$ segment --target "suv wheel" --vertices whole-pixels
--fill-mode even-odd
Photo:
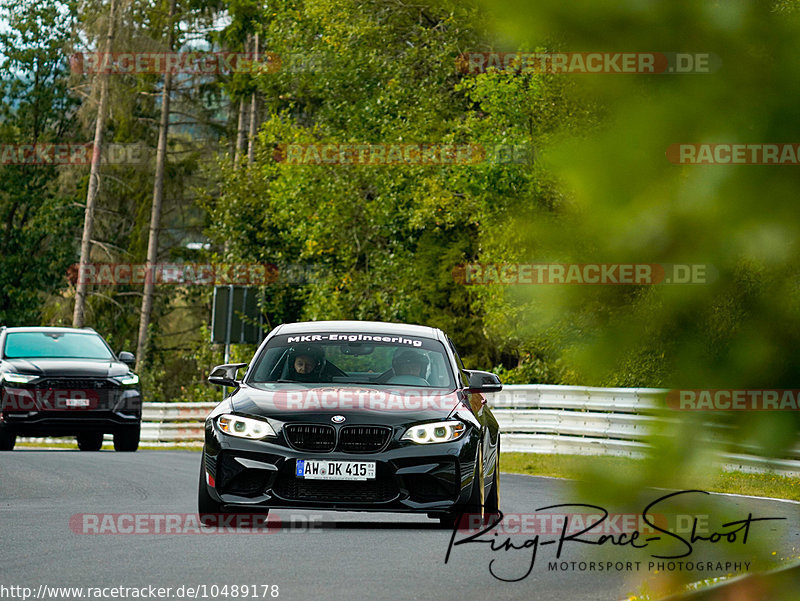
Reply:
[[[0,424],[0,451],[13,451],[16,441],[16,435],[10,433],[6,426]]]
[[[113,434],[113,443],[115,451],[120,452],[135,452],[138,448],[140,440],[140,425],[117,431]]]
[[[93,432],[89,433],[84,433],[77,435],[77,444],[80,451],[98,451],[101,449],[103,441],[103,433],[96,433]]]

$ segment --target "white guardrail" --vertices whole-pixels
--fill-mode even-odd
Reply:
[[[506,385],[501,392],[489,396],[492,410],[500,425],[502,450],[508,452],[643,457],[650,446],[646,442],[659,422],[677,419],[668,417],[662,398],[667,391],[662,389],[628,388],[605,388],[574,386],[537,385]],[[745,444],[735,444],[732,452],[718,454],[718,462],[728,469],[750,472],[773,471],[787,476],[800,477],[800,443],[790,450],[781,458],[766,458],[755,455],[753,447]],[[725,447],[732,448],[723,425],[707,426],[704,432],[707,442],[726,441]]]
[[[608,388],[544,385],[506,385],[501,392],[488,395],[493,412],[500,425],[502,450],[508,452],[641,457],[647,453],[647,440],[657,423],[670,418],[664,416],[663,403],[658,400],[666,391],[658,389],[626,388]],[[144,403],[141,441],[143,445],[170,443],[197,444],[203,440],[203,421],[217,403],[162,403]],[[751,447],[737,445],[734,453],[721,454],[718,460],[728,468],[755,472],[772,471],[800,478],[800,444],[789,451],[786,457],[771,459],[755,456]],[[720,439],[724,434],[724,427],[706,428],[708,440]]]

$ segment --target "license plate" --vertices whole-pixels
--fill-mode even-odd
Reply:
[[[90,400],[86,398],[69,398],[64,400],[67,407],[78,407],[82,408],[89,407],[90,403]]]
[[[368,462],[333,461],[321,460],[311,460],[297,459],[296,464],[296,474],[297,478],[331,480],[370,480],[376,478],[376,462]]]

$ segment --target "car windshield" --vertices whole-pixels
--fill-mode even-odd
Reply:
[[[18,358],[73,358],[110,360],[114,358],[106,344],[97,334],[73,332],[12,332],[8,333],[5,340],[4,357],[9,359]]]
[[[315,333],[311,334],[275,336],[259,355],[248,379],[248,383],[288,382],[415,386],[453,389],[455,384],[443,344],[435,340],[410,336],[393,336],[377,333]]]

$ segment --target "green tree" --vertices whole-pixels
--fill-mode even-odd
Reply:
[[[0,18],[8,24],[0,34],[0,93],[3,97],[0,106],[0,144],[8,145],[0,169],[0,323],[11,325],[35,324],[39,322],[45,294],[56,291],[64,285],[67,269],[75,249],[75,228],[79,222],[79,212],[74,205],[74,191],[59,181],[64,168],[41,164],[11,165],[19,155],[10,149],[18,146],[76,141],[72,120],[77,105],[68,92],[69,63],[67,54],[75,13],[72,4],[52,1],[8,1],[0,3]]]
[[[267,50],[281,56],[281,70],[260,73],[255,79],[271,117],[261,127],[256,163],[242,172],[221,165],[223,193],[205,201],[211,223],[208,234],[227,249],[227,258],[244,261],[263,261],[284,265],[299,262],[314,268],[315,277],[301,286],[271,286],[268,304],[275,320],[342,318],[419,322],[442,327],[452,334],[471,365],[488,367],[499,362],[515,363],[515,348],[487,326],[483,299],[453,278],[457,265],[482,258],[486,247],[512,247],[501,226],[513,215],[552,206],[554,191],[541,172],[529,163],[499,163],[494,154],[499,145],[533,147],[541,139],[578,122],[566,105],[548,109],[561,92],[552,78],[532,77],[522,82],[487,77],[471,80],[457,69],[457,59],[464,50],[487,47],[491,38],[483,27],[485,14],[470,4],[447,2],[402,6],[376,1],[341,0],[316,3],[281,2],[274,4],[263,34]],[[490,159],[479,165],[295,166],[275,161],[273,148],[284,143],[407,143],[480,144],[486,148]],[[505,103],[519,101],[519,93],[526,99],[519,116],[484,115]],[[529,206],[532,189],[539,197]]]

